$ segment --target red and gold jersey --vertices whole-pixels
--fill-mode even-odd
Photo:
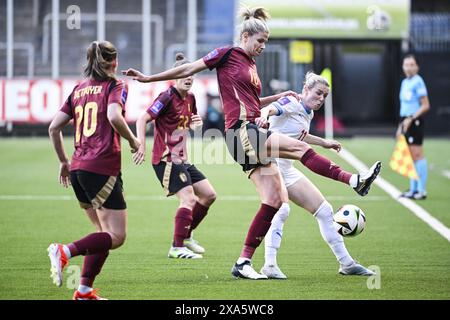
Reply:
[[[74,141],[75,150],[72,158],[70,170],[83,170],[104,175],[117,176],[121,168],[121,157],[120,136],[112,127],[107,117],[108,104],[118,103],[122,108],[124,116],[125,112],[125,104],[127,96],[127,86],[123,81],[119,80],[98,81],[91,79],[87,79],[76,86],[60,110],[71,117],[75,126]]]
[[[215,49],[206,55],[203,60],[210,70],[216,69],[222,103],[225,119],[225,129],[229,129],[239,120],[246,120],[251,121],[260,116],[260,105],[261,83],[257,71],[256,65],[254,60],[246,54],[244,50],[238,47],[233,47],[229,46]]]
[[[195,97],[192,93],[188,92],[187,96],[183,99],[175,87],[171,86],[168,90],[162,92],[149,108],[147,109],[147,113],[155,120],[154,141],[153,147],[152,164],[157,164],[161,161],[165,161],[177,163],[182,163],[187,161],[187,139],[189,132],[189,127],[191,123],[191,116],[197,113]]]

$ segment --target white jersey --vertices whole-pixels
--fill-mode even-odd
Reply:
[[[278,114],[274,115],[269,118],[270,127],[269,128],[271,131],[286,135],[295,139],[303,140],[309,131],[311,121],[314,115],[314,112],[306,107],[294,97],[290,96],[286,96],[271,104],[278,110]],[[286,187],[288,187],[294,184],[303,177],[303,174],[297,169],[293,167],[293,160],[287,159],[276,159],[282,177]]]
[[[293,96],[286,96],[271,104],[278,110],[278,114],[270,117],[269,120],[270,125],[269,129],[271,131],[283,134],[293,138],[302,140],[309,132],[311,121],[314,115],[314,112],[306,107]]]

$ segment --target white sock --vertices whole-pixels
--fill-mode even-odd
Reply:
[[[71,257],[71,254],[69,248],[65,245],[63,245],[63,250],[68,259],[72,258]]]
[[[277,252],[280,246],[283,232],[283,227],[286,220],[289,215],[290,208],[288,203],[283,203],[282,205],[274,216],[272,221],[271,226],[266,235],[265,240],[265,265],[277,265]]]
[[[352,175],[349,181],[349,185],[354,188],[357,186],[358,180],[358,175],[356,174],[352,174]]]
[[[250,259],[242,257],[239,257],[237,261],[237,264],[241,264],[245,262],[246,261],[251,261]]]
[[[78,290],[80,293],[85,294],[91,292],[93,289],[90,287],[83,285],[79,285]]]
[[[354,261],[347,250],[344,243],[343,238],[335,229],[333,223],[333,210],[330,204],[326,201],[324,201],[317,210],[314,215],[319,225],[320,231],[323,238],[328,244],[334,254],[341,265],[346,266],[350,265]]]

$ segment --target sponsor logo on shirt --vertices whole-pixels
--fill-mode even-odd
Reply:
[[[164,106],[162,102],[158,101],[156,101],[150,109],[154,114],[158,114]]]
[[[214,49],[214,50],[208,53],[205,59],[208,61],[216,57],[219,53],[217,49]]]

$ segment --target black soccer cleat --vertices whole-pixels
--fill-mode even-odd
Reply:
[[[358,174],[358,180],[357,185],[354,189],[359,195],[363,196],[367,195],[369,190],[372,183],[381,171],[381,162],[377,161],[366,173],[362,175]]]
[[[253,268],[252,263],[248,260],[240,264],[235,263],[231,271],[231,274],[236,278],[240,278],[254,280],[265,280],[269,278],[265,275],[257,273]]]

